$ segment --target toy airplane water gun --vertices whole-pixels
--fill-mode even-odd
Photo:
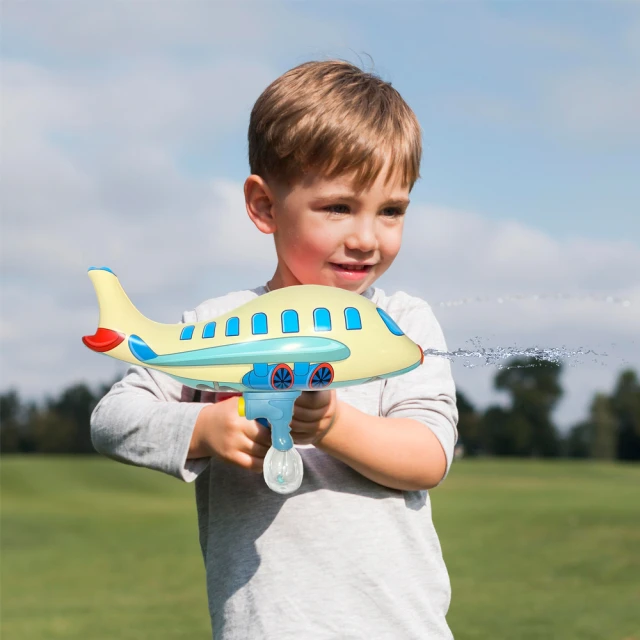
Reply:
[[[160,324],[147,319],[131,303],[115,274],[109,269],[91,267],[88,272],[98,299],[100,314],[97,332],[81,339],[91,349],[125,362],[161,371],[185,385],[200,390],[243,393],[239,403],[239,414],[271,427],[272,445],[264,461],[264,477],[269,487],[279,493],[287,494],[299,489],[303,474],[302,461],[289,434],[295,400],[303,390],[316,390],[352,386],[409,372],[424,362],[423,350],[405,335],[389,315],[365,297],[337,288],[318,285],[291,286],[267,293],[215,319],[191,324]]]

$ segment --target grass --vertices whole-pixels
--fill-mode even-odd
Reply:
[[[640,640],[640,467],[579,462],[497,461],[469,460],[454,466],[449,478],[438,491],[433,491],[434,519],[452,581],[453,597],[448,619],[456,638],[471,639],[495,638],[585,640]]]
[[[2,596],[1,637],[5,640],[166,639],[210,637],[202,561],[198,546],[193,487],[153,472],[121,465],[101,458],[51,457],[5,457],[2,461],[2,555],[1,576]],[[432,492],[434,519],[451,577],[453,592],[449,621],[456,639],[483,639],[640,640],[640,466],[566,462],[467,460],[456,463],[443,486]]]

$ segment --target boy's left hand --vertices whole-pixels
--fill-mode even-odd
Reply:
[[[333,425],[336,419],[337,407],[338,402],[336,396],[335,390],[321,390],[317,391],[303,391],[295,402],[293,416],[291,423],[291,435],[295,444],[317,444]]]

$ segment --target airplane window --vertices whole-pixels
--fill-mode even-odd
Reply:
[[[346,328],[348,330],[357,330],[362,329],[360,313],[356,308],[352,307],[348,307],[344,309]]]
[[[291,309],[283,311],[281,321],[282,319],[282,333],[295,333],[299,332],[299,324],[298,313],[294,310]]]
[[[400,336],[405,334],[402,331],[395,322],[386,312],[379,308],[375,308],[389,330],[395,335]]]
[[[215,335],[216,322],[210,322],[205,325],[205,326],[203,330],[202,338],[213,338]]]
[[[187,326],[183,327],[182,332],[181,330],[180,340],[189,340],[192,338],[194,330],[194,325],[189,325],[191,326]]]
[[[226,327],[225,336],[239,336],[239,317],[232,317],[227,320]]]
[[[265,313],[257,313],[252,316],[252,332],[254,335],[261,334],[267,334],[267,318]]]
[[[325,308],[316,308],[313,313],[314,317],[314,327],[315,331],[331,331],[331,320],[329,311]]]

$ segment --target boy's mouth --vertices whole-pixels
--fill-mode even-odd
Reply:
[[[370,272],[374,265],[364,264],[348,264],[330,263],[335,273],[349,280],[361,280]]]
[[[363,264],[343,264],[331,263],[333,267],[346,271],[369,271],[373,265]]]

